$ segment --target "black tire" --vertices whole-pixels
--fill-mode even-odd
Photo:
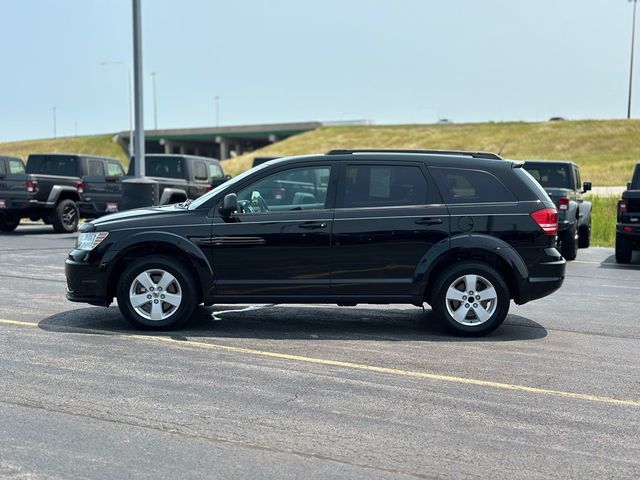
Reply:
[[[183,324],[190,319],[197,305],[196,284],[191,273],[177,261],[169,257],[158,255],[152,255],[132,262],[125,270],[120,277],[117,289],[117,296],[119,309],[126,320],[136,327],[148,330],[166,330],[176,328]],[[158,287],[162,274],[157,271],[162,271],[173,276],[177,283],[170,282],[166,287],[165,293],[182,296],[178,306],[161,300],[162,292]],[[138,307],[146,314],[145,318],[132,304],[130,294],[132,290],[137,295],[142,294],[146,297],[153,296],[149,301]],[[150,271],[155,272],[150,275],[152,281],[157,282],[151,289],[147,289],[136,279],[141,273]],[[154,320],[150,318],[154,307],[153,302],[160,307],[162,316],[167,315],[167,317]]]
[[[55,233],[72,233],[78,230],[79,212],[76,204],[73,200],[65,199],[59,202],[55,207],[51,216],[51,220]]]
[[[575,226],[568,230],[563,233],[561,239],[561,253],[564,258],[568,261],[575,260],[577,256],[578,244],[578,240],[577,227]]]
[[[578,247],[582,249],[590,247],[591,233],[591,221],[587,225],[583,225],[579,228],[578,243]]]
[[[18,226],[20,222],[20,218],[16,217],[12,215],[4,214],[0,214],[0,232],[11,232],[15,230]]]
[[[615,254],[616,262],[622,264],[627,264],[631,262],[633,253],[633,245],[631,240],[617,233],[616,237]]]
[[[502,324],[509,310],[510,302],[509,290],[501,274],[493,268],[483,263],[469,261],[453,265],[445,270],[436,280],[431,298],[431,305],[438,320],[449,330],[459,335],[470,336],[481,336],[490,333]],[[467,275],[477,276],[477,286],[486,286],[487,283],[495,289],[495,304],[482,300],[482,293],[486,288],[473,292],[474,296],[480,296],[480,300],[475,299],[475,303],[465,303],[447,298],[450,286],[460,291],[468,299],[468,292],[461,290],[463,282],[458,282]],[[453,316],[458,310],[462,313],[467,312],[461,322]],[[476,311],[491,315],[482,322]],[[475,310],[480,307],[484,310]]]

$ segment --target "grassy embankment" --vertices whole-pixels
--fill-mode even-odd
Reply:
[[[292,155],[324,152],[336,148],[390,148],[482,150],[501,153],[504,158],[517,159],[559,159],[573,160],[581,166],[583,179],[592,181],[595,186],[608,186],[625,185],[630,178],[633,167],[640,159],[640,120],[604,120],[600,121],[573,121],[526,123],[522,122],[432,125],[359,126],[327,127],[292,137],[263,149],[224,162],[225,169],[235,175],[249,168],[255,155]]]
[[[64,153],[81,153],[92,155],[106,156],[116,158],[121,161],[126,168],[128,165],[128,159],[120,145],[112,141],[113,134],[100,135],[73,137],[69,137],[54,139],[45,139],[0,143],[0,155],[19,156],[26,162],[28,155],[32,153],[51,153],[55,152]]]

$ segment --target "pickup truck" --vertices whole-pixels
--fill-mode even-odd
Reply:
[[[591,190],[592,186],[591,182],[581,182],[580,170],[578,165],[569,161],[526,161],[524,167],[538,182],[554,202],[558,211],[558,240],[562,256],[567,260],[576,260],[578,248],[586,248],[590,247],[591,229],[591,217],[592,203],[583,199],[583,194]]]
[[[146,176],[159,183],[159,205],[178,203],[197,198],[227,180],[231,177],[225,174],[218,160],[213,158],[185,155],[159,154],[147,154],[145,158],[145,164]],[[109,171],[109,175],[100,175],[82,178],[81,200],[78,205],[82,216],[88,218],[95,218],[117,211],[122,198],[122,192],[121,177]],[[128,176],[134,175],[134,162],[130,162]]]
[[[52,225],[57,233],[70,233],[76,231],[80,215],[77,204],[82,186],[81,177],[96,175],[110,168],[110,165],[120,165],[117,159],[76,154],[47,153],[29,155],[25,170],[18,174],[18,167],[14,167],[15,173],[9,173],[0,182],[0,205],[2,209],[0,220],[0,231],[12,231],[17,227],[21,218],[29,218],[33,220],[41,220]]]
[[[617,263],[626,264],[631,262],[634,249],[640,249],[640,163],[638,163],[633,174],[632,181],[627,184],[627,190],[622,194],[622,198],[618,203],[617,216],[615,255]]]

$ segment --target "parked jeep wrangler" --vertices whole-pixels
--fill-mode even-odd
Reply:
[[[583,194],[591,190],[592,186],[591,182],[581,182],[579,166],[572,162],[566,161],[526,161],[524,168],[535,178],[546,191],[557,207],[559,214],[559,228],[558,239],[561,253],[566,260],[576,260],[578,248],[586,248],[590,247],[591,231],[591,217],[592,203],[583,199]]]
[[[626,264],[631,262],[634,250],[640,249],[640,163],[636,165],[632,180],[627,185],[627,190],[622,194],[622,198],[618,203],[617,215],[616,238],[615,254],[617,263]]]
[[[21,218],[36,220],[42,219],[45,223],[53,225],[54,230],[59,233],[68,233],[76,231],[80,215],[77,204],[80,199],[79,188],[82,184],[81,177],[96,175],[106,170],[111,165],[116,165],[122,169],[118,160],[111,158],[74,154],[53,154],[29,154],[25,171],[21,173],[9,173],[0,183],[0,204],[2,211],[0,218],[0,230],[11,231],[17,227]]]

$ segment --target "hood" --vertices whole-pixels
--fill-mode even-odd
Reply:
[[[90,223],[96,226],[104,226],[119,223],[127,223],[131,222],[136,223],[143,220],[146,220],[163,215],[179,215],[188,212],[188,209],[184,208],[179,208],[174,205],[165,205],[163,206],[159,206],[140,208],[107,215],[92,221]]]

